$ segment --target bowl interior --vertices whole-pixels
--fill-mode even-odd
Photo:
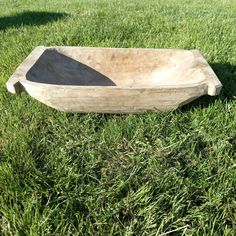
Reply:
[[[60,48],[50,48],[45,50],[35,63],[28,71],[25,78],[30,81],[41,83],[63,85],[88,86],[113,86],[134,88],[149,87],[153,87],[163,85],[171,85],[186,84],[191,78],[191,82],[198,82],[204,80],[204,75],[192,52],[183,50],[174,50],[126,49],[115,49],[83,48],[64,47]]]

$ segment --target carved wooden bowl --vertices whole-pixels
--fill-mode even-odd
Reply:
[[[213,96],[218,94],[222,86],[216,75],[198,50],[160,49],[95,48],[73,47],[59,46],[61,47],[49,47],[39,46],[34,49],[11,77],[7,83],[7,87],[10,92],[17,94],[24,91],[44,104],[62,111],[87,112],[116,113],[133,113],[147,111],[168,111],[187,103],[203,95],[209,95]]]

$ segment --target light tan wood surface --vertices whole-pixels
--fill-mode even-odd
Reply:
[[[114,113],[134,113],[148,111],[168,111],[187,103],[203,95],[209,95],[213,96],[218,95],[222,86],[216,75],[198,50],[162,49],[153,49],[101,48],[69,47],[65,46],[53,47],[38,46],[32,52],[18,68],[7,83],[7,89],[11,92],[17,94],[24,91],[36,99],[49,106],[62,111],[89,112]]]

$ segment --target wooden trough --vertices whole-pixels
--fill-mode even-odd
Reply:
[[[216,75],[198,50],[160,49],[97,48],[81,47],[69,47],[65,46],[53,47],[48,47],[40,46],[35,48],[19,67],[11,77],[7,83],[7,89],[13,93],[18,94],[24,91],[34,98],[49,106],[62,111],[75,112],[123,113],[134,113],[148,111],[168,111],[187,103],[203,95],[209,95],[213,96],[218,95],[222,86]]]

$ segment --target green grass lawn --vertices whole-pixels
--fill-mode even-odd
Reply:
[[[76,0],[62,1],[0,0],[0,235],[170,235],[236,235],[236,0],[149,0],[111,1]],[[6,81],[26,56],[38,45],[59,45],[111,47],[137,47],[199,49],[211,65],[224,86],[220,95],[215,98],[207,96],[174,111],[166,113],[148,113],[136,115],[84,114],[60,112],[45,106],[24,93],[18,96],[11,95],[5,88]]]

